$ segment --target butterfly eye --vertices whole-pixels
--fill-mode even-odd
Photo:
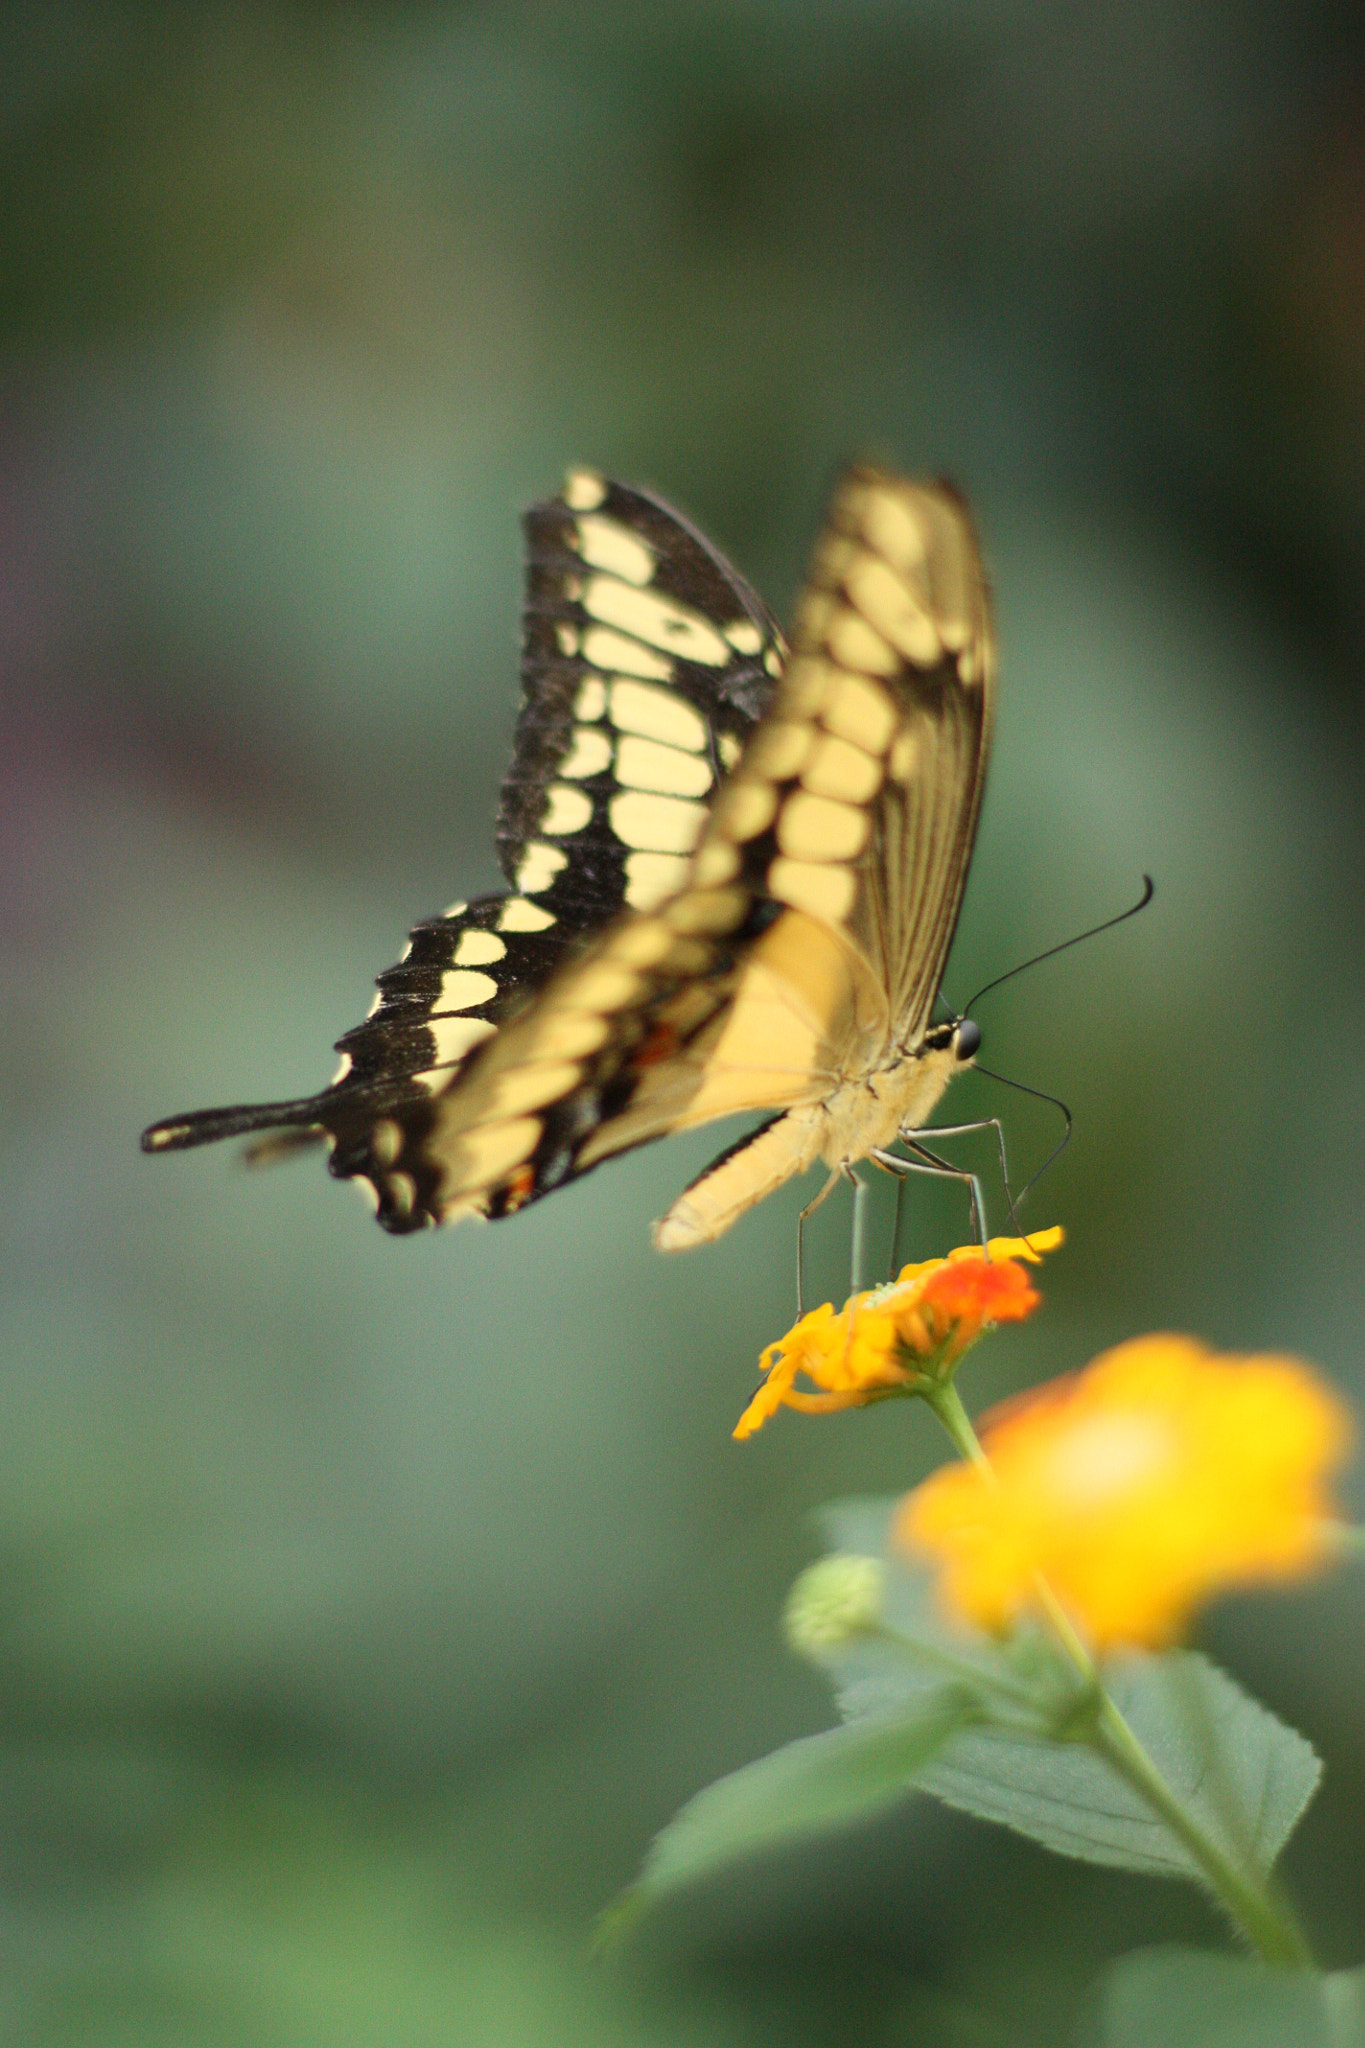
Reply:
[[[964,1062],[974,1057],[980,1048],[982,1040],[981,1029],[971,1018],[963,1018],[956,1028],[955,1049],[958,1060]]]

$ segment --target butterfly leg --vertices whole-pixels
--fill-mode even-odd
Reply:
[[[798,1213],[797,1230],[796,1292],[797,1296],[797,1320],[803,1315],[803,1238],[806,1221],[827,1199],[842,1176],[843,1169],[835,1169],[829,1176],[817,1195]]]
[[[867,1210],[869,1193],[868,1187],[849,1162],[844,1161],[838,1170],[841,1177],[851,1184],[854,1191],[850,1259],[850,1293],[856,1293],[864,1289]]]
[[[894,1175],[896,1191],[890,1258],[887,1276],[888,1282],[895,1279],[898,1268],[898,1252],[902,1223],[903,1201],[906,1179],[905,1175]]]
[[[984,1196],[979,1178],[966,1169],[955,1167],[929,1151],[915,1139],[902,1138],[907,1147],[919,1157],[909,1159],[877,1149],[868,1155],[889,1171],[903,1175],[913,1172],[953,1179],[966,1186],[970,1194],[973,1228],[984,1250],[987,1245]]]
[[[1021,1232],[1008,1166],[1003,1126],[999,1118],[992,1117],[952,1126],[936,1126],[927,1130],[901,1133],[903,1141],[913,1144],[927,1136],[935,1137],[967,1135],[992,1129],[995,1133],[1008,1214],[1016,1232]]]

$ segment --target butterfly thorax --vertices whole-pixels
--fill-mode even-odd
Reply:
[[[831,1168],[866,1156],[873,1150],[891,1145],[901,1131],[922,1129],[960,1063],[952,1046],[901,1056],[879,1070],[846,1077],[820,1107],[821,1133],[820,1155]]]

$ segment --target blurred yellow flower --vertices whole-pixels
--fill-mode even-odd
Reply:
[[[1041,1301],[1018,1261],[1034,1263],[1062,1242],[1063,1232],[1055,1227],[1027,1238],[993,1238],[985,1253],[979,1245],[956,1248],[945,1257],[905,1266],[894,1283],[852,1296],[838,1314],[828,1303],[809,1313],[760,1355],[760,1370],[767,1376],[732,1433],[738,1440],[749,1437],[783,1405],[807,1413],[827,1413],[922,1389],[947,1379],[966,1350],[988,1326],[1027,1318]],[[798,1373],[813,1383],[813,1391],[795,1386]]]
[[[1004,1405],[981,1428],[989,1471],[965,1464],[941,1468],[904,1500],[896,1523],[896,1540],[936,1559],[946,1602],[981,1627],[1000,1632],[1029,1604],[1041,1576],[1094,1647],[1167,1644],[1181,1634],[1193,1610],[1223,1587],[1305,1575],[1330,1554],[1328,1475],[1345,1459],[1353,1434],[1345,1407],[1304,1365],[1289,1358],[1218,1356],[1188,1337],[1158,1334],[1130,1341],[1099,1357],[1085,1370]]]

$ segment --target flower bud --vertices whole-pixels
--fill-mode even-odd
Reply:
[[[789,1644],[799,1655],[814,1658],[880,1628],[886,1569],[881,1559],[869,1556],[838,1554],[826,1558],[807,1569],[794,1584],[784,1613],[784,1630]]]

